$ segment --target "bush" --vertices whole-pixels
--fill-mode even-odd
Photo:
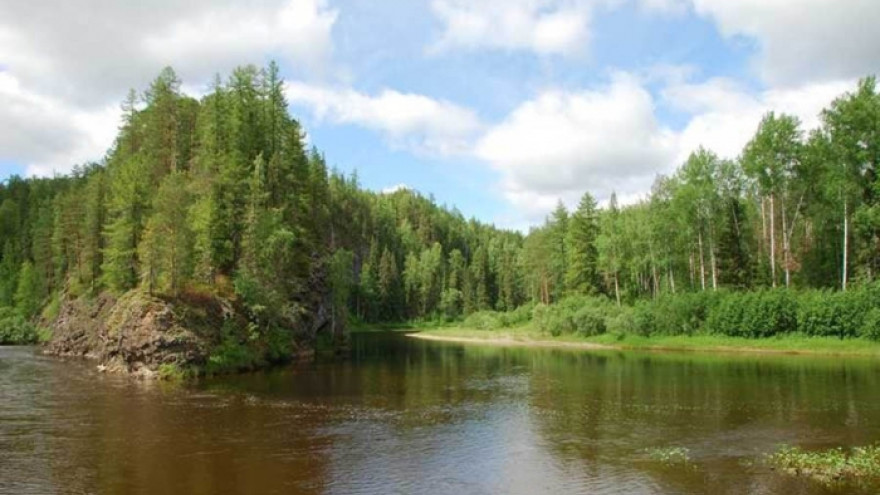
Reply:
[[[502,328],[502,323],[499,318],[497,313],[490,311],[478,311],[467,316],[462,324],[466,327],[482,330],[490,330]]]
[[[859,334],[861,337],[877,341],[880,340],[880,308],[873,308],[865,316]]]
[[[799,309],[798,320],[799,330],[806,335],[815,336],[832,336],[841,338],[854,337],[861,333],[866,313],[870,310],[871,305],[867,295],[867,291],[858,289],[847,292],[813,291],[803,293],[799,300]]]
[[[536,303],[528,303],[519,307],[512,311],[504,313],[500,313],[500,315],[503,326],[508,327],[512,327],[522,325],[527,323],[532,320],[533,311],[536,306]]]
[[[11,308],[0,308],[0,345],[29,345],[38,342],[38,335],[35,327]]]
[[[537,305],[533,311],[533,321],[540,331],[555,336],[574,334],[589,336],[605,333],[607,328],[606,319],[616,311],[606,299],[593,297],[573,296],[564,299],[552,305]]]
[[[723,298],[713,309],[708,316],[705,327],[706,331],[710,333],[719,334],[730,336],[737,336],[741,335],[743,320],[743,301],[745,298],[745,294],[739,293],[732,293]]]
[[[652,304],[648,302],[639,302],[633,307],[632,318],[632,329],[634,334],[642,336],[649,336],[657,332],[656,320]]]
[[[599,310],[589,307],[584,307],[575,313],[572,319],[573,326],[577,335],[586,337],[604,334],[606,330],[605,316]]]
[[[628,334],[636,334],[634,313],[631,307],[623,307],[616,314],[608,316],[606,319],[606,328],[607,332],[621,336]]]
[[[720,302],[710,310],[706,326],[711,333],[717,333],[736,337],[759,338],[792,333],[798,331],[798,304],[790,292],[784,289],[775,289],[744,293],[733,293],[723,296]]]

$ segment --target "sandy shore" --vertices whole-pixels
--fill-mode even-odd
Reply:
[[[579,349],[602,350],[607,350],[624,349],[620,346],[615,346],[586,342],[569,342],[526,340],[518,340],[505,337],[482,339],[484,338],[459,337],[427,334],[418,332],[405,334],[408,337],[425,340],[480,344],[504,346],[539,347],[574,348]]]
[[[810,355],[878,357],[875,355],[857,351],[812,349],[779,349],[756,346],[722,346],[712,345],[702,346],[698,345],[688,346],[662,345],[615,345],[586,342],[572,342],[547,340],[515,339],[506,336],[485,338],[439,335],[420,332],[406,333],[407,337],[425,340],[485,345],[545,348],[561,348],[591,350],[630,350],[658,352],[700,352],[749,354]]]

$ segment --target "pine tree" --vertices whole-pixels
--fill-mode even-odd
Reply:
[[[39,277],[30,261],[26,261],[22,265],[19,271],[18,278],[18,282],[14,298],[15,306],[20,315],[24,318],[28,319],[36,315],[42,304],[42,296],[43,290],[41,286]]]
[[[600,275],[598,267],[598,256],[597,241],[599,234],[599,225],[597,203],[591,194],[585,193],[581,199],[578,209],[571,215],[568,242],[569,247],[566,277],[567,287],[573,292],[583,294],[593,294],[598,293],[600,285]]]

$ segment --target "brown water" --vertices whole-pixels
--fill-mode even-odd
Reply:
[[[789,494],[852,493],[853,487],[830,488],[774,473],[761,462],[761,456],[783,443],[812,447],[865,444],[880,440],[880,362],[859,359],[691,354],[655,354],[491,347],[420,341],[397,334],[356,334],[351,361],[328,361],[209,381],[183,388],[98,374],[92,364],[42,357],[32,348],[0,348],[0,494],[92,493],[105,494],[438,493],[629,493],[784,493]],[[692,458],[692,467],[666,466],[650,460],[644,449],[652,447],[686,447]]]

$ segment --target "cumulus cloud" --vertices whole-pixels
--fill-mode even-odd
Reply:
[[[406,93],[385,89],[374,97],[351,89],[334,89],[297,82],[287,83],[286,92],[290,104],[309,108],[316,119],[345,124],[354,124],[379,132],[385,136],[392,145],[417,151],[444,154],[462,153],[470,149],[472,139],[483,127],[474,111],[443,100],[437,100],[420,94]]]
[[[129,88],[143,88],[165,65],[173,65],[182,79],[199,88],[216,72],[224,72],[241,63],[261,62],[270,57],[302,69],[303,76],[322,71],[332,50],[331,33],[337,14],[324,0],[267,0],[243,6],[231,0],[213,0],[130,2],[105,2],[98,0],[77,0],[61,2],[25,2],[14,0],[0,0],[0,73],[4,76],[0,124],[4,130],[0,160],[23,162],[30,172],[67,171],[77,162],[99,159],[111,142],[118,120],[118,105]],[[5,146],[14,136],[15,142]]]
[[[169,28],[147,36],[142,43],[144,50],[154,58],[202,75],[217,71],[226,71],[246,60],[261,59],[267,55],[304,64],[316,71],[321,71],[323,62],[329,57],[332,47],[330,34],[337,17],[337,11],[325,9],[325,1],[299,0],[280,4],[274,9],[254,9],[251,4],[242,4],[200,13],[192,18],[178,21]]]
[[[797,116],[807,131],[820,125],[819,114],[834,98],[855,87],[855,80],[813,83],[787,88],[776,88],[754,92],[730,79],[718,78],[691,83],[690,74],[676,72],[675,77],[659,78],[665,82],[657,98],[646,90],[645,81],[658,81],[654,77],[640,78],[619,72],[606,86],[572,92],[549,90],[520,105],[498,124],[490,128],[477,143],[474,153],[500,173],[500,187],[507,200],[531,223],[539,222],[561,200],[572,208],[584,192],[589,191],[604,202],[615,191],[621,204],[631,203],[644,198],[657,174],[668,174],[685,161],[691,152],[703,146],[726,158],[736,158],[755,132],[762,117],[769,111],[783,112]],[[672,129],[659,123],[656,107],[661,105],[686,114],[686,123],[681,129]]]
[[[800,119],[804,130],[816,128],[820,125],[819,115],[822,109],[828,106],[834,98],[855,88],[856,80],[846,80],[806,84],[795,87],[770,89],[758,92],[751,92],[729,79],[718,78],[698,83],[682,83],[667,87],[662,93],[662,98],[666,104],[692,114],[689,122],[679,134],[677,162],[683,161],[691,151],[702,145],[727,158],[735,158],[754,134],[763,115],[770,111],[794,115]]]
[[[713,19],[723,34],[729,37],[743,36],[756,40],[758,52],[755,65],[763,79],[773,85],[791,85],[811,81],[824,81],[865,76],[865,70],[880,70],[880,31],[877,27],[880,16],[880,2],[872,0],[692,0],[696,13]]]
[[[0,135],[0,156],[3,160],[26,164],[26,174],[47,176],[68,171],[73,165],[100,159],[115,137],[117,126],[118,109],[115,105],[86,110],[75,107],[53,98],[30,92],[8,73],[0,73],[0,122],[8,123]]]
[[[476,49],[485,48],[509,50],[527,50],[542,54],[567,54],[583,50],[589,40],[589,24],[592,4],[598,2],[586,0],[432,0],[431,5],[432,10],[443,26],[442,34],[432,48],[437,52],[455,48]]]
[[[384,188],[381,192],[383,194],[392,194],[401,191],[405,191],[411,189],[408,185],[404,183],[400,183],[395,185]]]
[[[587,190],[605,200],[613,191],[630,196],[646,191],[657,173],[667,171],[676,155],[676,135],[659,123],[655,115],[653,98],[633,76],[618,73],[606,87],[575,92],[551,90],[545,91],[515,109],[500,123],[485,134],[475,148],[476,155],[489,163],[501,174],[504,193],[513,204],[527,213],[532,220],[539,218],[553,207],[559,198],[570,204],[575,204],[578,197]]]

